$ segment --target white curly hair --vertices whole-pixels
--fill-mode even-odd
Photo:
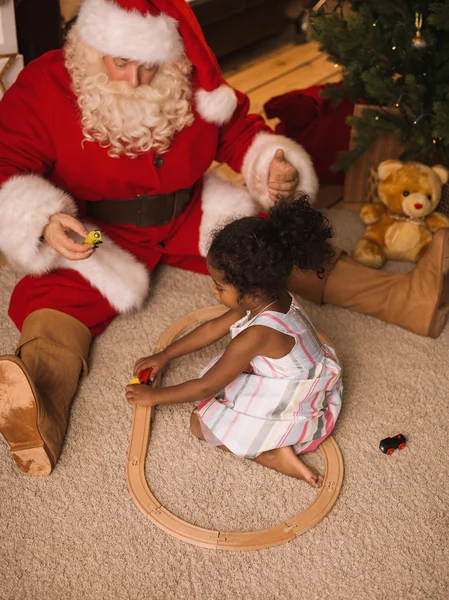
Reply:
[[[104,63],[102,54],[82,41],[74,28],[70,32],[64,49],[65,63],[72,80],[72,88],[78,99],[78,105],[81,111],[81,121],[84,138],[82,142],[96,142],[108,149],[108,154],[112,157],[126,156],[134,157],[153,148],[159,154],[167,152],[176,133],[193,123],[191,73],[192,65],[185,55],[177,63],[161,65],[150,85],[142,85],[134,89],[123,81],[110,81]]]

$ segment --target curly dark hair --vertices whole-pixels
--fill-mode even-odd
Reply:
[[[223,228],[214,232],[208,256],[212,266],[223,274],[225,282],[234,286],[242,296],[246,294],[255,295],[262,293],[268,297],[275,298],[281,289],[285,289],[288,278],[294,266],[302,270],[314,270],[319,277],[323,277],[326,267],[332,260],[335,253],[330,240],[333,234],[332,227],[324,215],[311,207],[308,197],[301,195],[292,200],[280,200],[269,210],[268,219],[263,216],[255,216],[240,218],[228,224]]]

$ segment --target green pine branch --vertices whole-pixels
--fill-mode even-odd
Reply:
[[[348,2],[352,11],[345,15],[339,10],[326,15],[326,4],[311,20],[312,37],[319,42],[320,49],[328,54],[331,60],[343,66],[343,87],[329,85],[323,91],[321,95],[335,102],[347,97],[355,103],[361,100],[378,108],[374,111],[365,110],[362,115],[348,120],[356,129],[355,147],[339,156],[335,168],[346,168],[365,151],[379,134],[390,133],[397,135],[404,149],[404,156],[418,160],[448,159],[449,155],[449,66],[449,0],[443,0],[424,3],[420,0],[353,0]],[[418,36],[416,16],[422,15],[422,26]]]
[[[443,31],[449,31],[449,2],[430,2],[429,5],[429,25],[433,26],[437,29]]]

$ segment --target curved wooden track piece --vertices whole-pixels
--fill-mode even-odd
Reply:
[[[175,516],[161,505],[149,489],[145,476],[145,461],[148,447],[153,409],[149,407],[135,406],[127,465],[127,479],[130,492],[140,510],[156,525],[171,535],[186,542],[206,548],[238,551],[263,549],[282,544],[305,532],[321,521],[329,512],[337,500],[343,480],[343,461],[339,448],[331,435],[319,446],[325,459],[325,474],[323,484],[312,503],[302,512],[276,526],[261,530],[249,532],[225,532],[207,529],[192,525]],[[154,352],[160,351],[187,330],[203,322],[217,317],[227,309],[219,305],[196,310],[181,318],[171,325],[161,336],[156,344]],[[322,341],[329,341],[321,333]]]

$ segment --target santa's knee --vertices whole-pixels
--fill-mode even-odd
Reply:
[[[32,314],[39,310],[48,309],[58,311],[74,318],[89,329],[93,338],[103,332],[116,316],[117,312],[104,296],[76,271],[72,270],[58,270],[41,276],[26,276],[16,285],[11,296],[8,314],[18,329],[22,331],[25,320]]]

